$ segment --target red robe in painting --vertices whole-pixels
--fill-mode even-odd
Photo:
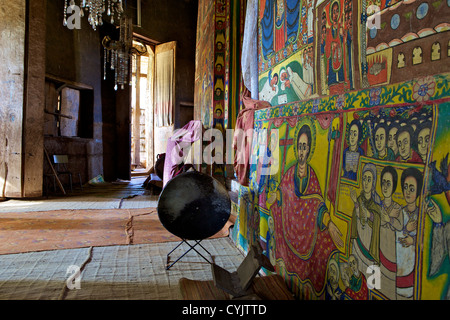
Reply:
[[[299,183],[294,180],[297,170],[297,165],[293,165],[285,174],[279,186],[281,194],[281,200],[273,204],[271,208],[275,226],[275,253],[277,259],[282,259],[286,267],[288,273],[295,273],[304,281],[310,281],[317,295],[321,293],[326,282],[326,272],[328,259],[336,248],[327,229],[323,226],[321,213],[325,209],[320,186],[316,175],[312,167],[308,166],[307,180],[297,187]]]

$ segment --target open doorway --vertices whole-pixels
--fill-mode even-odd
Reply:
[[[174,129],[175,75],[176,42],[157,44],[147,43],[139,38],[133,40],[133,46],[145,46],[146,50],[145,54],[132,54],[132,91],[131,114],[131,175],[147,175],[153,167],[158,154],[165,153],[167,142]]]
[[[132,46],[144,46],[147,50],[143,55],[137,54],[132,54],[132,91],[131,114],[131,170],[133,175],[137,175],[140,173],[145,174],[150,170],[153,165],[153,92],[154,70],[154,46],[135,39]]]

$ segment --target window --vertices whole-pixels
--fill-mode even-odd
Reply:
[[[401,68],[405,67],[405,57],[403,53],[399,53],[397,59],[398,60],[397,64],[397,68]]]
[[[93,89],[88,86],[81,84],[75,84],[71,82],[53,78],[47,77],[45,85],[45,100],[44,135],[51,136],[79,137],[86,138],[93,138]]]
[[[412,61],[414,66],[415,65],[422,63],[422,48],[420,47],[415,47],[413,50]]]
[[[431,60],[433,61],[440,60],[441,56],[440,48],[441,50],[440,44],[439,42],[435,42],[432,46],[431,55]]]

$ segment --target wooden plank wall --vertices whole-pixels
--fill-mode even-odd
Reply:
[[[54,136],[58,136],[57,128],[55,122],[56,122],[55,118],[56,118],[54,114],[56,113],[58,101],[58,93],[55,86],[55,82],[45,81],[45,96],[44,131],[44,135]]]
[[[73,137],[78,136],[78,121],[79,117],[80,95],[80,91],[75,89],[69,88],[63,88],[61,92],[61,114],[70,117],[60,117],[60,124],[61,136]]]
[[[25,31],[26,0],[11,1],[5,0],[0,0],[0,62],[0,152],[0,197],[22,197],[22,141],[23,119],[24,85]]]
[[[22,186],[23,185],[22,197],[37,197],[42,195],[43,164],[44,158],[43,148],[44,144],[44,136],[43,132],[44,124],[45,86],[45,42],[46,24],[45,20],[46,16],[46,0],[34,0],[28,1],[29,5],[28,27],[27,32],[26,76],[25,85],[26,87],[24,109],[23,151],[24,165]]]
[[[42,195],[43,151],[43,124],[45,69],[45,24],[46,0],[29,1],[23,0],[14,1],[0,0],[0,66],[0,197],[7,198],[35,197]],[[27,10],[29,14],[27,26]]]

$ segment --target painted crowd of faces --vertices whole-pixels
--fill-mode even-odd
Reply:
[[[385,286],[382,293],[391,299],[412,299],[414,290],[414,283],[412,282],[400,288],[396,284],[396,279],[411,279],[415,266],[415,250],[419,211],[418,202],[423,186],[423,171],[429,153],[432,124],[431,112],[425,111],[412,114],[408,119],[392,117],[388,114],[376,117],[365,117],[348,123],[346,134],[346,141],[343,157],[343,177],[349,180],[354,180],[360,186],[359,191],[354,187],[350,187],[350,197],[353,203],[351,244],[350,255],[356,259],[362,273],[366,268],[374,263],[382,266],[385,261],[397,266],[397,271],[393,274],[386,268],[382,269]],[[393,196],[397,189],[401,192],[394,198]],[[389,224],[389,228],[384,228],[384,224]],[[378,160],[371,163],[371,159]]]
[[[413,163],[426,164],[430,143],[432,120],[431,113],[423,112],[406,119],[401,119],[388,116],[384,118],[372,119],[355,119],[348,124],[346,135],[346,145],[343,156],[343,177],[352,180],[356,180],[357,176],[359,157],[364,156],[376,159],[394,162]]]

